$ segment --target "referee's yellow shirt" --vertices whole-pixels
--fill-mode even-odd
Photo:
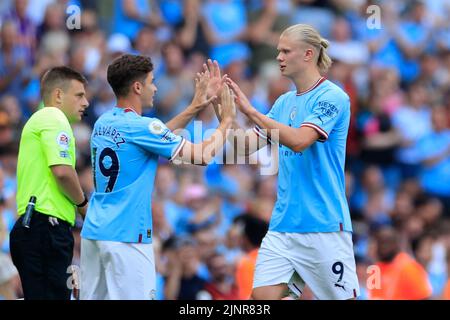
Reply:
[[[53,107],[44,107],[33,114],[24,126],[21,137],[19,151],[17,170],[17,197],[18,215],[24,214],[27,205],[31,196],[36,196],[37,200],[35,209],[42,213],[53,216],[68,222],[73,226],[75,222],[75,206],[63,193],[59,187],[51,171],[50,167],[54,165],[69,165],[75,168],[76,159],[75,146],[75,141],[72,129],[65,115],[60,109]]]

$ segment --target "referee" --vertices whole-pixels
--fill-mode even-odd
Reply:
[[[84,111],[89,106],[85,91],[86,79],[79,73],[67,67],[50,68],[43,76],[41,82],[41,94],[45,107],[34,113],[24,126],[20,142],[17,170],[17,204],[19,217],[10,235],[10,247],[12,259],[19,272],[25,299],[51,299],[66,300],[70,299],[71,292],[67,284],[69,275],[67,272],[72,260],[74,240],[71,229],[75,222],[76,211],[84,217],[87,207],[87,200],[81,188],[75,168],[75,141],[70,124],[80,121]],[[28,227],[23,226],[24,215],[31,196],[36,197],[35,209]]]

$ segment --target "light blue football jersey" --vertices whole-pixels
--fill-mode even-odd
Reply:
[[[151,199],[159,155],[170,159],[176,156],[183,146],[185,139],[174,134],[158,119],[140,116],[131,109],[125,109],[116,107],[101,116],[95,123],[91,138],[91,154],[95,191],[91,197],[81,236],[86,239],[135,243],[152,243],[152,226]]]
[[[269,229],[273,231],[298,233],[321,232],[352,231],[350,215],[345,192],[344,172],[346,143],[350,119],[350,104],[348,95],[341,89],[330,81],[322,78],[309,90],[300,94],[295,91],[291,91],[279,97],[269,112],[267,116],[281,123],[297,128],[304,126],[313,128],[319,133],[320,138],[304,151],[296,153],[286,146],[279,144],[279,166],[277,200],[272,213]],[[261,129],[255,127],[255,132],[261,137],[266,138]]]

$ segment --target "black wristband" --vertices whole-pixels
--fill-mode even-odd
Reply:
[[[85,206],[88,202],[88,200],[85,194],[84,195],[84,201],[82,203],[78,204],[76,204],[76,207],[80,208]]]

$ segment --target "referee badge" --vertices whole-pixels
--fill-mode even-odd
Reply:
[[[70,140],[69,135],[65,132],[60,132],[58,135],[56,140],[58,145],[59,145],[62,150],[68,150],[69,148]]]
[[[70,156],[68,152],[66,151],[60,151],[60,157],[65,158],[70,158]]]

